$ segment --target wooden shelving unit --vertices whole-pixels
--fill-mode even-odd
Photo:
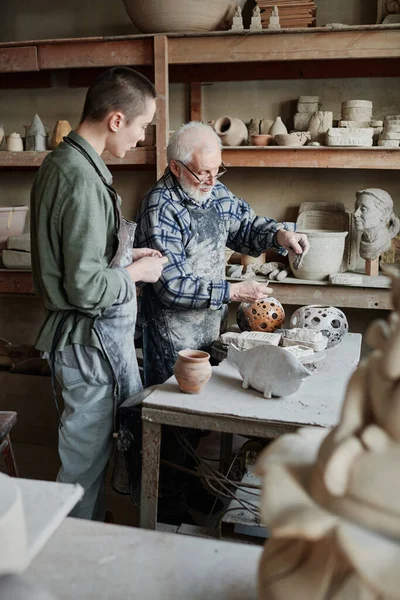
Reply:
[[[400,72],[400,25],[370,25],[342,29],[328,28],[300,29],[254,32],[215,32],[207,34],[192,34],[142,35],[118,37],[99,37],[0,43],[0,88],[51,87],[51,72],[59,70],[67,71],[69,86],[88,86],[96,75],[107,67],[121,65],[133,66],[154,80],[157,88],[156,144],[155,148],[139,148],[129,152],[123,160],[105,156],[106,163],[115,169],[156,168],[157,178],[162,174],[166,165],[166,150],[169,134],[169,110],[168,87],[170,82],[182,82],[190,84],[190,118],[199,120],[202,116],[201,82],[267,79],[329,78],[340,77],[398,77]],[[242,147],[224,149],[223,160],[227,167],[347,169],[398,170],[400,163],[400,150],[383,148],[315,148]],[[342,305],[372,308],[389,308],[389,292],[385,289],[359,289],[353,299],[338,298]],[[17,153],[0,152],[0,169],[36,169],[41,163],[46,153],[21,152]],[[327,293],[325,286],[304,286],[298,283],[281,287],[287,303],[307,303],[307,298],[323,300]],[[26,282],[29,274],[15,274],[15,291],[21,289],[22,278]],[[1,275],[0,284],[12,275]]]
[[[12,152],[0,151],[0,169],[6,170],[15,169],[36,169],[41,165],[44,159],[51,151],[36,152],[32,151]],[[106,164],[115,167],[127,168],[136,167],[154,167],[156,162],[156,151],[154,147],[138,148],[126,153],[126,156],[122,159],[115,158],[107,152],[102,156]]]

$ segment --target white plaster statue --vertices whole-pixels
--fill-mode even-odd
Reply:
[[[258,473],[264,477],[261,511],[263,523],[272,531],[272,539],[266,544],[259,568],[259,600],[394,600],[400,598],[400,481],[399,472],[400,450],[400,279],[398,270],[387,270],[392,280],[393,311],[386,321],[377,319],[367,331],[367,342],[374,350],[359,366],[349,381],[339,424],[331,431],[315,428],[304,428],[293,434],[281,436],[263,452],[258,463]]]
[[[260,9],[258,5],[256,5],[253,10],[252,17],[251,16],[250,30],[262,30],[262,26],[261,15]]]
[[[400,222],[393,210],[393,201],[390,195],[386,191],[375,188],[362,190],[357,192],[356,197],[354,217],[357,230],[362,232],[360,247],[360,254],[362,258],[372,260],[376,258],[383,252],[389,249],[391,243],[391,239],[400,231]]]
[[[277,5],[274,5],[271,12],[271,16],[276,17],[278,17],[279,16],[278,7]]]
[[[236,8],[235,13],[232,20],[231,30],[240,32],[244,30],[242,15],[242,10],[239,4]]]
[[[256,5],[253,10],[252,15],[253,17],[257,17],[257,18],[261,16],[261,12],[259,7],[260,6]]]
[[[234,16],[238,18],[242,18],[242,10],[240,6],[237,6],[235,12]]]

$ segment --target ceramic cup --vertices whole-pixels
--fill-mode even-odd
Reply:
[[[189,394],[199,394],[212,375],[212,369],[209,361],[210,356],[207,352],[189,349],[179,351],[177,360],[174,367],[174,373],[178,383],[181,392]]]

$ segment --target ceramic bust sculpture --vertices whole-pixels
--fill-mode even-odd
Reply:
[[[261,505],[262,520],[272,533],[272,539],[266,544],[259,568],[259,600],[362,600],[394,600],[400,598],[400,479],[399,474],[400,444],[400,278],[398,270],[389,272],[392,281],[393,311],[386,321],[377,319],[367,331],[367,341],[373,352],[361,362],[348,384],[339,424],[331,431],[315,428],[304,428],[293,434],[282,436],[265,450],[258,461],[258,473],[265,477]]]
[[[376,259],[381,253],[389,249],[391,243],[391,239],[400,231],[400,224],[399,220],[393,211],[393,201],[390,195],[384,190],[375,188],[362,190],[357,192],[356,197],[354,217],[357,230],[362,233],[360,245],[360,254],[362,258],[372,260]]]

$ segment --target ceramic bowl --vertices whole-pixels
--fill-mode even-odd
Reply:
[[[259,134],[255,135],[251,135],[251,145],[254,146],[268,146],[271,142],[273,138],[273,136],[266,134]]]
[[[304,145],[310,138],[309,132],[294,132],[289,134],[277,134],[274,139],[279,146],[286,146],[299,147]]]

